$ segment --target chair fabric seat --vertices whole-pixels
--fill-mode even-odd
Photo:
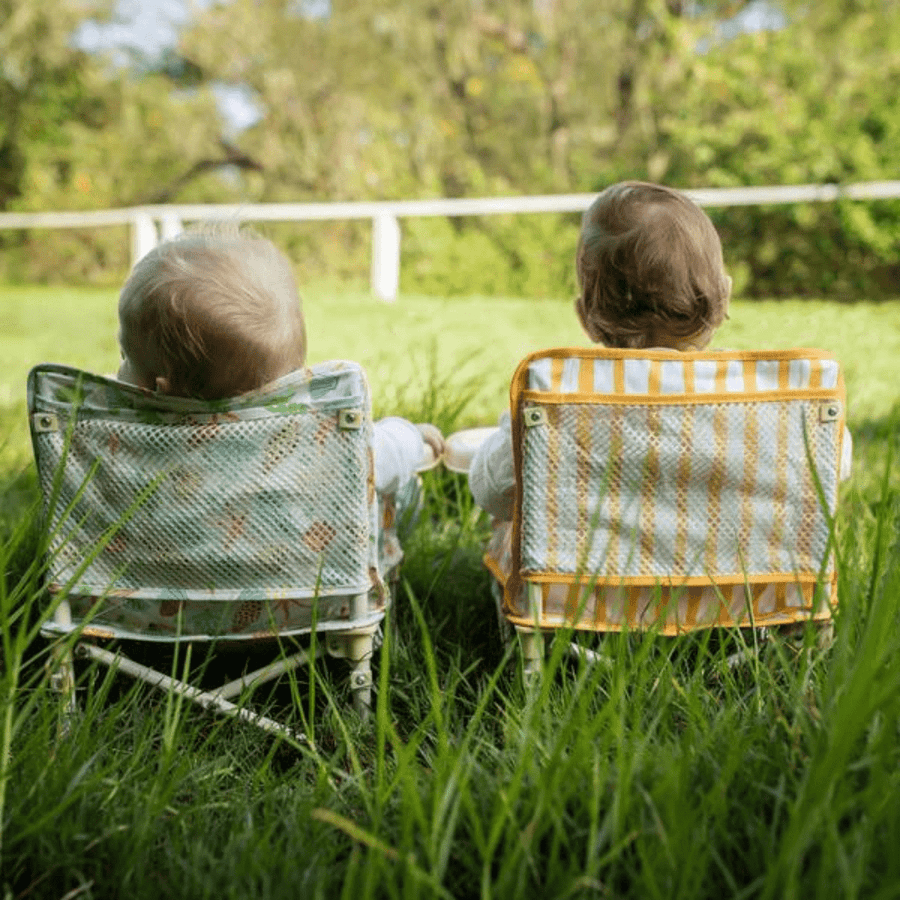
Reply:
[[[819,350],[690,353],[590,349],[544,350],[525,359],[514,376],[511,392],[517,494],[513,524],[496,528],[484,561],[504,586],[504,612],[515,625],[566,626],[596,630],[654,627],[669,635],[697,627],[774,624],[829,617],[836,598],[836,574],[831,546],[844,425],[844,389],[837,361]],[[525,584],[536,585],[539,603],[526,596]]]
[[[33,443],[49,531],[48,588],[68,595],[74,627],[89,635],[147,640],[243,639],[370,626],[383,618],[387,597],[379,555],[379,513],[374,487],[370,399],[365,374],[356,363],[335,361],[294,372],[259,390],[228,400],[209,402],[167,397],[64,366],[40,365],[29,374],[28,393]],[[350,598],[364,593],[369,599],[365,612],[351,615]],[[47,631],[65,631],[71,626],[48,621]]]

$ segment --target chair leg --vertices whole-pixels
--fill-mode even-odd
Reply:
[[[491,592],[495,603],[498,625],[499,634],[505,648],[507,649],[511,646],[515,636],[515,629],[503,613],[503,589],[498,581],[492,578],[491,581]]]
[[[525,589],[528,606],[534,626],[530,628],[516,626],[523,655],[523,674],[527,685],[539,679],[545,651],[544,635],[539,626],[542,608],[542,590],[540,585],[530,582],[526,582]]]
[[[154,687],[180,695],[205,709],[223,714],[257,726],[266,732],[286,737],[313,747],[306,735],[250,710],[230,702],[214,692],[203,691],[183,681],[168,676],[149,667],[137,663],[119,653],[115,653],[87,644],[81,644],[78,649],[79,655],[84,655],[114,670],[138,679]]]
[[[303,665],[310,665],[316,657],[311,652],[301,651],[276,661],[253,672],[248,673],[210,692],[224,699],[230,699],[241,694],[246,689],[253,689]]]
[[[351,663],[350,686],[353,708],[362,719],[367,718],[371,711],[372,701],[372,686],[373,682],[371,664],[374,648],[374,638],[381,624],[352,632],[348,637],[346,645],[348,658]],[[363,593],[354,596],[350,602],[351,620],[357,620],[369,610],[369,594]]]
[[[60,695],[60,716],[58,726],[58,735],[61,739],[69,734],[77,712],[72,645],[66,645],[62,639],[57,638],[51,649],[51,655],[48,664],[50,685],[52,690]],[[71,609],[67,598],[63,597],[59,602],[53,614],[54,622],[68,632],[72,627]]]
[[[373,682],[371,661],[374,650],[374,636],[377,630],[377,625],[368,628],[342,633],[332,633],[328,635],[327,647],[330,655],[346,659],[350,664],[350,688],[353,707],[361,718],[366,718],[371,711]]]
[[[580,645],[573,643],[568,646],[567,651],[570,656],[578,660],[582,660],[589,664],[600,664],[606,667],[612,666],[613,660],[608,656],[602,653]]]
[[[726,656],[725,663],[729,669],[733,669],[741,665],[749,663],[760,655],[757,647],[749,647],[735,652]]]
[[[523,661],[523,675],[527,685],[539,679],[544,655],[544,635],[539,629],[516,627],[522,651]]]
[[[357,714],[363,719],[367,718],[371,711],[372,701],[372,687],[373,681],[371,665],[372,645],[372,637],[368,635],[368,649],[361,658],[352,660],[350,676],[350,687],[353,707]]]
[[[814,645],[818,650],[827,650],[834,641],[834,622],[831,618],[823,620],[815,620],[811,623],[805,622],[799,622],[779,627],[780,634],[784,637],[802,643],[807,627],[811,626],[816,629]]]
[[[51,657],[48,663],[50,685],[52,690],[59,695],[60,703],[59,719],[57,728],[58,738],[65,738],[71,731],[74,720],[77,715],[77,706],[75,688],[73,653],[71,648],[58,643],[51,649]]]
[[[821,650],[826,650],[830,648],[834,641],[834,622],[832,618],[817,624],[817,636],[816,641],[817,647]]]

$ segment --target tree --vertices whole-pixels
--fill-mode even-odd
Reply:
[[[0,0],[0,208],[25,210],[105,208],[176,199],[221,200],[227,188],[215,175],[223,168],[253,168],[254,162],[223,138],[223,120],[209,86],[192,84],[188,73],[167,71],[164,58],[156,68],[148,60],[132,60],[128,65],[107,55],[79,50],[75,36],[81,22],[109,13],[110,0],[60,0],[51,5],[37,0]],[[104,232],[43,232],[36,236],[1,232],[7,277],[119,278],[128,263],[128,244],[121,235]],[[41,252],[31,252],[35,240]]]
[[[631,174],[648,176],[656,156],[644,150],[653,140],[654,110],[646,108],[647,97],[667,91],[675,97],[678,78],[689,66],[698,34],[711,27],[712,13],[686,18],[679,3],[644,0],[556,0],[552,2],[513,0],[483,6],[467,0],[383,0],[332,2],[328,17],[304,16],[302,5],[282,0],[237,0],[207,9],[183,38],[178,51],[209,80],[248,86],[260,111],[260,123],[240,137],[243,150],[260,163],[262,176],[251,181],[255,199],[343,199],[489,195],[589,190],[631,165]],[[553,251],[574,241],[572,219],[510,222],[492,218],[407,224],[412,248],[439,241],[475,240],[484,245],[477,255],[485,272],[495,268],[489,257],[516,275],[510,289],[546,292],[569,279],[571,264],[566,253]],[[434,270],[430,285],[448,281],[446,272]],[[425,277],[426,265],[416,259],[410,269]]]
[[[23,182],[31,149],[42,146],[59,146],[63,141],[62,135],[67,121],[75,117],[90,121],[97,111],[93,100],[84,89],[84,80],[91,63],[87,55],[71,46],[72,33],[85,15],[100,15],[108,10],[110,0],[93,0],[80,3],[64,0],[51,6],[39,0],[0,0],[0,210],[27,192]],[[67,174],[62,170],[53,174],[64,178]]]
[[[51,19],[37,0],[0,0],[0,48],[14,46],[0,65],[0,207],[104,206],[147,201],[221,200],[345,200],[593,191],[621,178],[643,178],[686,187],[893,179],[900,134],[900,108],[890,102],[900,83],[900,4],[895,0],[771,0],[783,20],[752,34],[745,15],[762,7],[752,0],[392,0],[334,0],[329,4],[287,0],[227,0],[200,8],[176,47],[160,61],[122,69],[76,51],[68,40],[85,5],[62,0]],[[764,293],[869,291],[878,283],[893,284],[900,261],[897,203],[831,205],[713,211],[743,290]],[[404,221],[405,288],[564,293],[572,287],[571,255],[578,227],[572,216]],[[344,224],[310,227],[298,257],[330,275],[365,271],[368,226]],[[260,121],[238,134],[231,133],[214,97],[220,85],[238,86],[253,98]]]
[[[694,57],[694,44],[714,20],[710,12],[687,19],[679,2],[567,0],[506,0],[487,9],[468,0],[372,0],[366,4],[333,2],[327,18],[304,17],[302,5],[281,0],[236,0],[207,9],[183,38],[179,52],[209,80],[249,86],[261,111],[260,125],[244,137],[244,144],[268,172],[267,191],[279,185],[321,196],[456,196],[482,192],[567,191],[597,179],[597,151],[610,155],[647,137],[647,94],[675,83]]]
[[[784,3],[784,27],[714,41],[695,63],[681,87],[682,104],[667,108],[658,123],[657,151],[665,158],[663,177],[683,186],[729,186],[749,184],[842,183],[896,178],[896,155],[900,145],[900,109],[888,99],[900,92],[900,3],[877,0],[834,1],[816,4]],[[823,293],[850,298],[886,291],[895,294],[900,265],[900,205],[896,202],[848,202],[730,210],[714,213],[741,290],[753,295],[776,296]]]

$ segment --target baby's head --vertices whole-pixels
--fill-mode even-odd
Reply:
[[[172,395],[212,399],[235,396],[261,386],[305,364],[306,333],[293,273],[288,260],[267,240],[235,228],[193,231],[159,245],[136,264],[121,292],[119,302],[119,340],[123,359],[118,378],[133,384]]]
[[[632,348],[662,347],[683,350],[700,350],[708,344],[713,333],[726,316],[731,282],[724,272],[721,242],[708,216],[683,194],[664,186],[640,182],[622,182],[605,189],[584,214],[576,261],[579,291],[576,307],[581,324],[592,340],[611,347]]]

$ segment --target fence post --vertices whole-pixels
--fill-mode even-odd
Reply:
[[[371,284],[372,291],[379,299],[389,302],[395,301],[398,294],[400,265],[400,229],[397,217],[389,213],[381,213],[373,217]]]
[[[132,250],[131,261],[133,266],[151,250],[156,247],[158,240],[156,224],[151,216],[145,212],[139,211],[134,214],[131,225]]]
[[[180,217],[176,213],[170,212],[164,212],[160,219],[160,236],[162,240],[169,240],[178,237],[183,231],[183,224]]]

